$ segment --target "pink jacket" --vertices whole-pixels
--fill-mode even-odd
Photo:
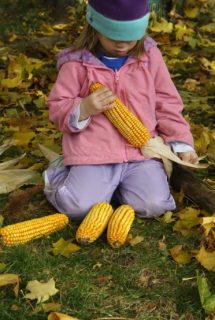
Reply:
[[[150,38],[146,38],[144,43],[145,47],[145,52],[139,61],[132,57],[129,57],[125,64],[116,72],[108,68],[92,54],[86,50],[81,50],[72,54],[69,49],[64,50],[59,56],[58,62],[59,72],[56,82],[53,87],[48,98],[48,103],[50,120],[63,132],[63,136],[62,140],[64,160],[65,165],[78,164],[92,164],[119,163],[131,161],[138,161],[144,159],[138,148],[131,146],[118,132],[103,114],[92,116],[87,126],[81,130],[76,130],[70,124],[71,115],[75,107],[79,105],[82,98],[86,97],[89,93],[89,87],[92,82],[99,82],[110,88],[121,100],[144,124],[150,132],[152,137],[158,135],[162,136],[166,142],[178,141],[193,145],[193,139],[188,125],[181,113],[183,108],[183,103],[171,79],[168,71],[161,54],[154,41]]]

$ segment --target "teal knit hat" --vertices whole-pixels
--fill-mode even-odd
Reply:
[[[86,17],[89,24],[96,30],[108,38],[115,40],[124,41],[133,41],[141,39],[145,34],[148,25],[149,17],[149,8],[148,1],[146,0],[88,0],[87,11]]]

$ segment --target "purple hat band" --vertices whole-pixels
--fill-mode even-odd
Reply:
[[[120,21],[128,21],[135,20],[141,18],[146,15],[149,11],[149,4],[147,0],[94,0],[89,0],[88,2],[91,7],[96,11],[110,19],[112,19]]]

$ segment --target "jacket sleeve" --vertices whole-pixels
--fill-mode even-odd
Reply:
[[[90,120],[86,126],[81,129],[74,128],[71,124],[71,118],[76,108],[81,102],[80,91],[81,93],[81,86],[84,82],[83,76],[83,72],[80,72],[80,64],[75,62],[68,62],[63,64],[58,74],[57,80],[52,88],[47,101],[47,105],[49,109],[49,119],[56,125],[59,130],[63,132],[76,133],[81,131],[85,129],[89,124]]]
[[[156,110],[157,128],[159,135],[163,138],[165,142],[169,142],[178,141],[186,143],[193,146],[193,138],[190,129],[189,125],[184,118],[182,114],[183,107],[183,103],[181,98],[172,80],[166,65],[163,59],[162,55],[160,51],[156,46],[149,51],[150,70],[152,75],[154,79],[156,99]]]

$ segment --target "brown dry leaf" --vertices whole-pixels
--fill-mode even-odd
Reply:
[[[15,286],[13,290],[15,294],[16,298],[18,295],[19,289],[19,285],[20,279],[18,275],[14,274],[3,274],[1,275],[0,276],[0,287],[3,286],[9,285],[11,284],[15,284]]]
[[[78,319],[67,315],[62,313],[55,312],[51,312],[48,316],[48,320],[78,320]]]
[[[215,251],[211,252],[208,252],[205,248],[204,246],[201,246],[199,251],[195,257],[200,264],[205,268],[210,271],[211,271],[215,272]]]
[[[179,264],[186,264],[190,262],[192,257],[192,256],[189,252],[184,249],[182,245],[175,245],[170,251],[171,255],[175,261]]]
[[[158,241],[158,246],[159,250],[163,251],[164,249],[165,251],[167,246],[166,243],[162,240],[164,239]]]
[[[72,240],[65,240],[62,238],[61,237],[58,241],[52,244],[54,248],[52,250],[53,254],[56,255],[63,255],[63,256],[68,258],[70,254],[78,251],[82,248],[74,243],[71,243]]]
[[[19,189],[14,191],[9,194],[8,200],[4,208],[4,216],[8,216],[13,219],[15,218],[15,219],[25,215],[29,213],[29,211],[33,211],[29,208],[30,204],[32,208],[33,205],[31,201],[33,197],[43,190],[43,185],[35,185],[37,186],[32,186],[27,188],[23,190]],[[37,205],[37,210],[38,208],[38,203]]]
[[[59,290],[55,288],[55,282],[53,278],[51,278],[48,282],[44,283],[42,283],[37,280],[30,281],[27,283],[26,290],[31,292],[29,293],[28,293],[24,296],[26,299],[30,299],[32,300],[37,299],[37,303],[39,303],[47,301],[50,297],[51,296],[55,295]]]
[[[132,246],[134,246],[138,244],[144,240],[144,237],[142,236],[135,236],[135,237],[129,240],[128,239],[128,243]]]
[[[96,286],[101,287],[113,287],[113,280],[112,282],[113,276],[111,275],[100,275],[102,276],[98,276],[96,279]]]

